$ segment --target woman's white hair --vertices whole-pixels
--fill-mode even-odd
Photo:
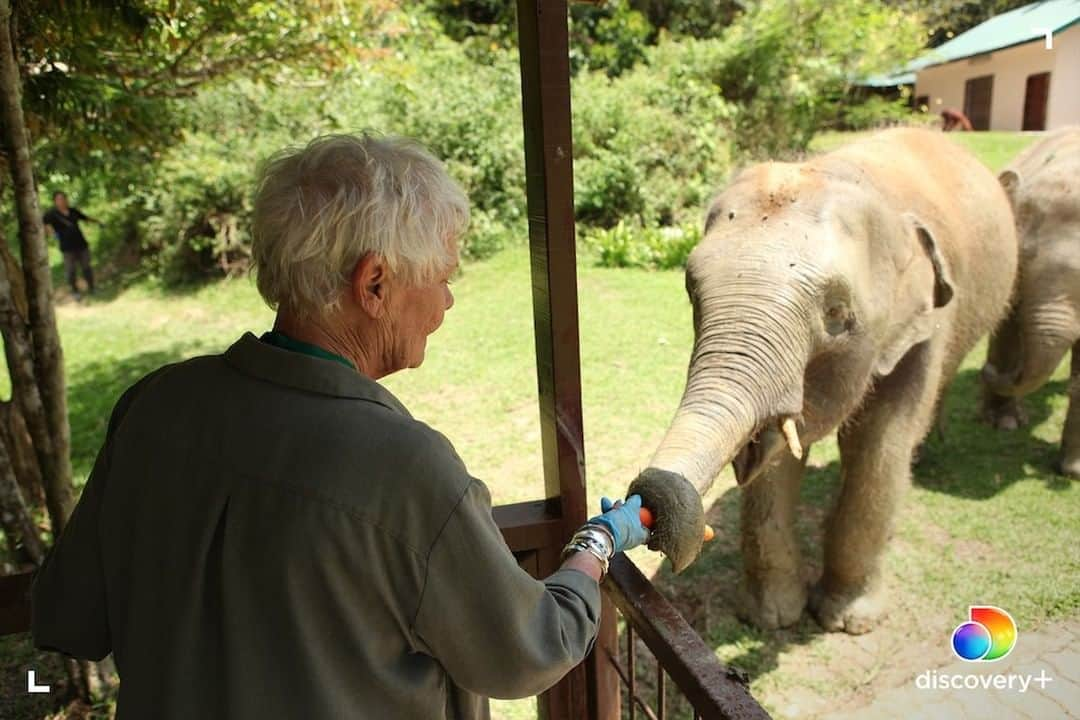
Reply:
[[[357,262],[370,252],[384,259],[392,274],[409,285],[427,282],[456,263],[456,242],[469,223],[468,201],[462,189],[447,173],[443,165],[416,142],[402,137],[336,134],[316,138],[303,148],[289,147],[270,157],[261,168],[253,215],[253,256],[258,290],[272,308],[283,307],[303,317],[319,316],[336,307]]]

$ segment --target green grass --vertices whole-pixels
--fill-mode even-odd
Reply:
[[[677,578],[661,568],[655,580],[722,658],[750,672],[753,692],[779,717],[803,717],[906,680],[913,673],[949,662],[948,637],[970,603],[992,603],[1013,612],[1023,636],[1044,623],[1078,614],[1080,596],[1080,487],[1050,471],[1064,416],[1064,365],[1049,385],[1027,400],[1032,426],[1011,434],[996,433],[975,421],[981,347],[967,359],[947,399],[948,431],[930,440],[903,505],[886,561],[893,612],[876,631],[860,638],[821,632],[809,618],[792,629],[767,634],[736,621],[731,600],[741,566],[738,544],[738,490],[727,470],[705,500],[718,536],[692,568]],[[387,384],[416,415],[448,435],[473,473],[487,482],[498,504],[543,496],[528,259],[523,247],[466,268],[454,287],[457,300],[442,329],[431,338],[424,366],[388,378]],[[583,261],[579,273],[584,428],[591,503],[602,494],[620,495],[658,443],[681,395],[692,337],[690,312],[681,273],[599,269]],[[202,353],[221,351],[243,331],[263,332],[273,318],[248,281],[236,279],[177,294],[140,286],[81,305],[63,303],[58,311],[68,373],[75,471],[82,481],[101,443],[112,404],[124,388],[158,365]],[[839,470],[835,441],[815,444],[802,494],[799,528],[809,573],[820,570],[820,526],[838,486]],[[496,718],[533,718],[532,702],[495,703]],[[657,570],[657,556],[638,548],[632,556],[650,571]],[[977,151],[999,159],[1006,154],[988,139]],[[1010,153],[1029,138],[1005,137]],[[2,654],[21,641],[0,643]]]
[[[968,149],[987,165],[995,173],[1000,171],[1021,151],[1038,138],[1039,134],[993,131],[986,132],[950,132],[948,137]],[[816,137],[811,144],[811,152],[828,152],[857,139],[871,135],[875,131],[861,131],[856,133],[826,132]],[[937,130],[937,126],[931,125],[929,129]]]

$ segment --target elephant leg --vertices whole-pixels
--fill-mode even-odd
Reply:
[[[1023,361],[1020,355],[1020,324],[1019,309],[1014,307],[992,335],[988,349],[986,364],[996,372],[1010,372],[1019,367]],[[981,403],[981,416],[986,423],[997,429],[1009,431],[1017,429],[1027,424],[1028,420],[1019,397],[998,395],[983,381]]]
[[[773,629],[794,624],[799,620],[807,601],[807,589],[800,577],[800,554],[795,529],[795,515],[799,497],[799,491],[810,447],[805,447],[802,460],[797,459],[785,449],[780,459],[742,490],[741,519],[741,540],[744,574],[739,593],[738,616],[762,628]]]
[[[902,493],[909,481],[912,453],[932,423],[939,370],[928,359],[930,352],[926,349],[910,354],[893,373],[879,382],[870,401],[841,427],[838,438],[841,455],[841,491],[826,526],[823,574],[810,599],[811,609],[824,629],[858,634],[870,631],[886,609],[880,573],[880,561],[891,533],[894,514]]]
[[[1080,340],[1072,348],[1070,382],[1068,391],[1069,399],[1069,405],[1063,430],[1061,449],[1061,470],[1063,474],[1075,478],[1080,478]]]

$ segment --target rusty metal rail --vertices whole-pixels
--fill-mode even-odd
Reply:
[[[628,691],[627,710],[630,720],[634,720],[638,707],[649,720],[663,720],[666,716],[666,674],[670,676],[694,709],[695,717],[711,720],[767,720],[770,716],[749,693],[746,676],[738,670],[724,666],[696,632],[629,559],[621,554],[612,559],[603,590],[626,620],[627,661],[624,668],[618,657],[607,656]],[[656,709],[651,708],[637,687],[636,669],[635,634],[641,638],[657,660]]]

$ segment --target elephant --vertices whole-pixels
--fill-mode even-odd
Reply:
[[[942,134],[914,128],[891,129],[800,163],[769,162],[745,168],[710,204],[701,241],[689,254],[685,282],[692,308],[694,336],[685,389],[674,418],[648,466],[637,475],[626,492],[639,495],[656,516],[650,548],[665,552],[677,574],[691,564],[701,550],[705,514],[701,498],[725,465],[731,461],[741,492],[741,548],[744,562],[740,616],[767,630],[796,623],[808,604],[825,630],[865,633],[884,612],[880,564],[897,503],[910,476],[912,453],[930,429],[938,400],[966,354],[1006,313],[1017,265],[1018,246],[1008,199],[993,174],[968,152]],[[825,529],[823,576],[811,590],[800,579],[800,560],[794,525],[799,489],[810,446],[838,428],[842,487]]]
[[[1053,133],[1021,153],[999,176],[1014,211],[1021,246],[1018,279],[1013,306],[1007,319],[992,337],[982,375],[984,384],[983,407],[986,418],[999,429],[1015,429],[1027,421],[1018,400],[1045,384],[1071,347],[1072,352],[1068,410],[1063,431],[1058,469],[1065,475],[1080,479],[1080,127],[1069,127]]]

